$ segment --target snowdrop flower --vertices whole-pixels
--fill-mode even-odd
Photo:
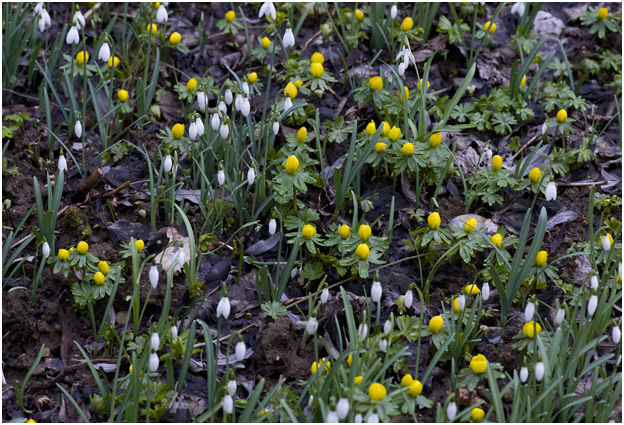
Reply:
[[[368,326],[364,323],[362,324],[360,324],[358,330],[358,337],[363,340],[364,339],[367,337],[368,333]]]
[[[50,253],[50,247],[47,241],[43,243],[42,247],[42,251],[44,259],[46,259],[49,257]]]
[[[70,45],[73,44],[79,44],[80,40],[80,37],[77,29],[75,25],[73,25],[68,32],[66,38],[66,43]]]
[[[487,282],[485,282],[482,287],[481,293],[482,297],[483,300],[486,301],[489,299],[490,294],[490,290],[489,283]]]
[[[306,332],[310,335],[314,335],[315,333],[318,328],[318,322],[315,316],[310,316],[307,322],[306,327]]]
[[[225,395],[223,399],[223,409],[225,413],[230,414],[232,413],[233,409],[233,398],[229,395]]]
[[[363,417],[362,419],[362,414],[359,413],[354,416],[354,423],[362,423]]]
[[[197,95],[197,99],[200,110],[204,113],[205,109],[207,101],[207,97],[205,93],[200,91]]]
[[[616,325],[614,325],[612,331],[612,337],[613,341],[615,344],[619,344],[621,337],[621,333],[620,328]]]
[[[488,163],[491,162],[493,154],[491,149],[489,147],[484,150],[484,153]]]
[[[195,123],[197,131],[197,135],[200,136],[204,135],[205,129],[202,119],[198,117],[197,119],[196,117]]]
[[[589,315],[592,316],[595,312],[597,307],[598,299],[596,295],[592,295],[588,303],[587,310]]]
[[[279,131],[279,123],[276,119],[273,124],[273,129],[274,135],[277,135]]]
[[[411,286],[410,287],[407,291],[404,297],[404,306],[407,310],[408,309],[412,306],[413,302],[413,294]]]
[[[234,104],[235,105],[235,109],[240,112],[242,108],[243,98],[241,94],[240,93],[236,96]]]
[[[58,161],[58,170],[61,171],[67,171],[68,169],[66,160],[63,154],[61,154]]]
[[[245,359],[246,348],[245,344],[242,339],[242,336],[239,335],[239,340],[237,344],[236,345],[235,350],[236,358],[241,361]]]
[[[217,307],[217,318],[223,316],[224,319],[227,319],[230,313],[231,308],[229,300],[227,296],[227,291],[224,284],[223,284],[223,288],[221,293],[221,297]]]
[[[557,313],[555,319],[556,324],[559,325],[562,323],[565,318],[565,309],[561,308],[557,311]]]
[[[400,75],[398,76],[403,76],[405,72],[406,68],[406,64],[403,62],[401,62],[398,67],[397,72]]]
[[[149,276],[150,283],[153,289],[156,289],[159,279],[159,272],[156,265],[154,264],[150,267]]]
[[[98,60],[100,60],[107,63],[111,56],[111,52],[109,44],[106,42],[104,43],[103,43],[99,51],[98,58]]]
[[[197,132],[196,123],[192,121],[189,127],[189,136],[191,140],[196,140],[197,138]]]
[[[38,26],[40,32],[43,32],[46,26],[51,24],[51,20],[49,14],[45,8],[43,7],[43,3],[38,3],[35,8],[35,15],[39,16]]]
[[[273,20],[276,20],[276,10],[272,2],[266,2],[261,6],[258,17],[260,18],[266,15],[267,16],[271,16]]]
[[[460,310],[460,311],[464,309],[465,305],[465,296],[463,294],[458,297],[458,306]]]
[[[172,170],[173,162],[171,155],[167,155],[165,158],[164,167],[165,172],[168,173]]]
[[[535,305],[534,303],[529,301],[526,306],[524,314],[525,318],[525,322],[528,322],[532,320],[535,312]]]
[[[220,186],[221,186],[224,184],[225,180],[225,176],[224,171],[223,169],[219,169],[218,172],[217,179]]]
[[[598,279],[595,275],[590,278],[590,285],[591,289],[598,289],[599,285]]]
[[[171,338],[175,340],[178,336],[178,329],[176,325],[172,326],[170,330],[171,334]]]
[[[273,234],[275,234],[276,228],[276,221],[273,217],[269,222],[269,233],[272,237]]]
[[[249,86],[247,81],[244,81],[242,84],[242,86],[243,92],[249,96]]]
[[[79,138],[82,136],[82,126],[80,120],[77,120],[75,124],[75,129],[74,127],[76,137]]]
[[[380,349],[380,350],[385,352],[387,347],[388,343],[386,339],[381,339],[378,344]]]
[[[185,251],[183,246],[181,246],[178,251],[178,263],[180,267],[183,267],[185,265],[186,261],[186,256]]]
[[[283,45],[284,49],[285,49],[289,47],[293,47],[295,43],[295,39],[292,31],[290,23],[287,23],[287,27],[283,38]]]
[[[215,131],[219,128],[220,122],[219,116],[215,113],[212,116],[211,120],[211,124],[213,131]]]
[[[446,413],[449,420],[449,421],[453,421],[454,420],[457,413],[457,406],[455,402],[452,402],[447,405]]]
[[[408,47],[407,46],[403,46],[401,50],[398,54],[396,58],[397,63],[402,59],[405,64],[406,69],[410,62],[414,63],[414,60],[412,55]]]
[[[383,329],[385,334],[387,334],[391,332],[393,327],[392,323],[390,320],[386,320],[385,324],[384,322],[384,327]]]
[[[535,375],[538,382],[541,382],[542,378],[543,379],[545,371],[544,363],[542,362],[537,362],[535,366]]]
[[[243,99],[241,107],[241,111],[244,117],[246,117],[249,115],[250,111],[250,102],[247,96],[247,94]]]
[[[236,381],[232,379],[233,380],[229,380],[227,384],[228,390],[230,394],[230,395],[234,395],[236,393],[237,387],[237,383]]]
[[[329,296],[329,292],[328,288],[324,288],[321,294],[320,299],[321,303],[323,304],[327,302]]]
[[[390,13],[391,19],[395,19],[397,16],[397,6],[395,5],[394,4],[391,8]]]
[[[157,14],[157,22],[162,23],[167,22],[168,20],[168,14],[163,4],[161,4],[158,9]]]
[[[524,2],[517,2],[512,6],[511,13],[513,14],[517,14],[521,17],[523,16],[525,11],[525,7]]]
[[[218,106],[218,111],[219,115],[223,114],[226,115],[227,113],[227,107],[225,103],[222,98]]]
[[[292,106],[292,100],[288,97],[287,96],[284,102],[284,111],[285,111],[289,110]],[[275,132],[274,130],[275,134],[278,134]],[[275,125],[274,128],[275,130]]]
[[[255,168],[251,167],[248,171],[247,176],[248,184],[251,185],[254,183],[256,175],[255,172]]]
[[[34,9],[34,14],[37,15],[41,15],[41,14],[44,9],[45,11],[43,2],[40,2],[39,4],[38,2]]]
[[[378,414],[374,413],[370,414],[367,420],[367,423],[379,423],[379,418]]]
[[[371,290],[371,297],[374,303],[375,302],[379,302],[381,298],[382,292],[382,288],[380,282],[377,280],[375,280],[372,285]]]
[[[325,423],[339,423],[339,419],[336,411],[329,411],[326,417]]]
[[[340,420],[342,420],[346,418],[349,412],[350,407],[349,400],[345,398],[340,398],[337,403],[336,407],[336,411]]]
[[[545,190],[545,196],[547,201],[552,201],[556,200],[557,196],[557,191],[556,184],[552,181],[550,182],[549,182]]]
[[[73,18],[73,22],[77,23],[76,24],[77,29],[82,29],[82,28],[85,24],[85,19],[80,10],[76,10],[76,11]]]
[[[152,353],[150,354],[149,363],[149,370],[152,372],[156,372],[158,368],[159,364],[159,357],[157,353]]]
[[[526,383],[529,373],[528,368],[525,366],[523,366],[520,371],[520,379],[522,383]]]
[[[151,343],[152,347],[156,352],[159,348],[160,344],[160,339],[158,333],[154,332],[151,336]]]
[[[229,127],[225,121],[224,121],[221,126],[220,129],[220,135],[223,139],[227,139],[227,138],[229,134]]]
[[[229,105],[232,103],[233,98],[233,94],[230,88],[227,88],[225,92],[225,100],[228,106]]]

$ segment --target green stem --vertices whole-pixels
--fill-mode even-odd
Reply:
[[[296,216],[297,212],[297,197],[296,188],[293,184],[293,212]]]

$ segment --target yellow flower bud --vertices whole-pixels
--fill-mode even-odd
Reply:
[[[356,8],[355,15],[355,19],[360,22],[362,22],[364,19],[364,14],[361,10],[357,9]]]
[[[381,142],[377,142],[375,148],[376,152],[381,153],[385,151],[387,146],[385,143]]]
[[[342,239],[346,239],[350,237],[351,233],[349,226],[345,224],[343,224],[338,230],[338,234],[340,235]]]
[[[315,52],[310,59],[311,63],[316,63],[323,64],[324,62],[324,57],[321,53],[317,52]]]
[[[108,275],[109,271],[110,273],[110,268],[109,264],[105,261],[100,261],[98,264],[98,268],[100,272],[104,275]]]
[[[414,147],[412,143],[407,142],[407,143],[404,144],[402,148],[402,152],[405,156],[409,156],[413,155],[414,149]]]
[[[546,263],[547,259],[547,252],[543,250],[537,253],[535,260],[535,265],[538,267],[540,267]]]
[[[225,18],[229,24],[230,23],[235,19],[235,13],[232,9],[225,14]]]
[[[265,36],[265,37],[262,38],[261,43],[262,47],[266,50],[268,50],[271,44],[271,42],[269,38]]]
[[[347,359],[348,366],[351,367],[352,363],[352,354],[350,354]]]
[[[365,244],[359,244],[357,248],[356,249],[356,253],[360,260],[364,261],[368,258],[369,254],[369,249],[367,245]]]
[[[289,156],[285,164],[285,168],[287,172],[291,175],[293,175],[298,171],[299,167],[299,161],[295,155],[290,155],[292,156]]]
[[[363,376],[357,376],[354,380],[354,382],[355,386],[359,386],[362,382],[363,380]]]
[[[64,249],[59,249],[58,253],[58,257],[60,261],[67,261],[69,257],[69,251],[68,251]]]
[[[89,248],[87,243],[83,241],[80,241],[77,246],[77,252],[82,255],[84,255],[88,252],[88,248]]]
[[[146,26],[146,31],[149,32],[151,31],[152,36],[155,36],[157,32],[157,25],[154,23],[150,24],[148,24],[147,28]]]
[[[478,295],[481,291],[475,284],[471,284],[465,287],[465,291],[466,295],[470,295],[474,296]]]
[[[471,218],[467,220],[464,226],[465,231],[469,233],[472,233],[477,227],[477,222],[475,218]]]
[[[144,241],[140,239],[135,241],[135,244],[138,252],[141,253],[144,248]]]
[[[526,84],[526,75],[524,75],[521,80],[520,82],[520,86],[523,86],[523,88]]]
[[[382,89],[383,87],[383,81],[381,77],[377,76],[372,78],[369,81],[369,87],[371,90],[378,91]]]
[[[386,121],[383,122],[383,127],[381,135],[384,136],[388,136],[389,132],[390,132],[391,128],[390,124]]]
[[[198,83],[197,84],[197,80],[194,78],[192,78],[187,82],[186,87],[189,92],[191,92],[195,91],[196,88]]]
[[[376,383],[374,383],[370,385],[368,392],[369,396],[372,401],[380,401],[384,399],[386,395],[386,389],[382,384]]]
[[[312,374],[315,374],[317,371],[322,365],[325,360],[325,358],[323,358],[316,362],[312,363],[311,370]],[[331,366],[330,360],[329,362],[328,360],[324,368],[324,371],[328,372],[330,370]]]
[[[491,237],[491,240],[492,242],[496,247],[501,248],[503,239],[502,235],[501,235],[497,233]]]
[[[420,90],[420,86],[423,81],[423,78],[422,80],[421,78],[419,83],[417,83],[417,88],[419,92]],[[431,82],[427,81],[427,91],[430,87],[430,83]]]
[[[403,376],[403,377],[401,380],[401,386],[405,388],[410,386],[414,380],[410,373]]]
[[[127,91],[122,89],[118,91],[117,95],[120,102],[122,102],[122,103],[127,101],[128,97],[129,96]]]
[[[492,167],[493,171],[497,171],[501,170],[503,161],[501,156],[500,155],[496,155],[492,157]]]
[[[388,135],[389,140],[393,142],[400,138],[401,134],[401,130],[398,127],[394,126],[393,126]]]
[[[541,179],[541,172],[539,168],[535,167],[530,171],[529,176],[529,178],[531,182],[536,183]]]
[[[428,227],[432,230],[438,230],[441,224],[441,220],[440,216],[438,212],[432,212],[428,217],[427,222],[428,220]]]
[[[439,146],[441,144],[442,140],[442,136],[440,132],[438,132],[431,135],[429,140],[429,144],[431,148],[435,148]]]
[[[316,78],[320,78],[323,74],[324,70],[322,64],[320,63],[312,63],[311,66],[311,72],[312,76]]]
[[[174,138],[175,139],[180,139],[184,134],[185,127],[183,124],[177,123],[172,127],[171,131]]]
[[[527,337],[532,339],[535,335],[539,335],[541,331],[541,327],[539,323],[532,321],[525,323],[524,327],[523,328],[523,334]]]
[[[299,143],[303,143],[305,140],[307,136],[307,130],[305,127],[301,127],[298,131],[296,136],[297,140]]]
[[[302,230],[302,234],[306,239],[310,239],[314,237],[316,234],[316,230],[312,225],[308,224],[304,226]]]
[[[370,136],[372,136],[376,134],[377,129],[374,121],[372,121],[367,125],[366,129],[366,133]]]
[[[257,81],[258,76],[256,72],[251,72],[253,73],[248,74],[247,78],[250,84],[252,84],[256,81]]]
[[[560,123],[564,123],[567,119],[567,112],[563,109],[562,109],[558,111],[557,116],[557,121]]]
[[[170,36],[169,40],[172,45],[176,45],[179,44],[182,38],[181,36],[182,35],[177,32],[173,32]]]
[[[413,21],[411,17],[408,17],[403,20],[401,27],[404,32],[407,32],[411,30],[413,26]]]
[[[471,358],[470,365],[470,366],[474,373],[479,374],[480,374],[484,373],[487,369],[488,362],[485,356],[481,354],[479,354]]]
[[[118,57],[114,56],[112,56],[108,61],[107,63],[109,67],[109,68],[113,68],[117,69],[119,66],[120,61]]]
[[[101,286],[104,284],[105,278],[104,274],[103,274],[100,272],[96,272],[94,275],[94,281],[96,285]]]
[[[85,56],[86,58],[86,62],[90,61],[89,60],[89,53],[85,51],[80,51],[76,56],[76,62],[78,66],[83,66],[85,62]]]
[[[423,386],[421,382],[417,380],[413,380],[412,384],[409,387],[409,388],[408,392],[411,397],[415,397],[419,396],[422,392]]]
[[[440,331],[443,327],[444,322],[442,316],[439,316],[439,315],[432,318],[429,323],[429,327],[431,331],[431,332],[436,333]]]
[[[478,408],[473,408],[471,411],[471,419],[475,422],[479,422],[483,420],[485,415],[485,413],[483,409],[476,407]]]
[[[487,21],[484,25],[484,31],[487,32],[489,31],[490,34],[492,34],[495,32],[496,28],[496,24],[489,21]]]
[[[300,89],[303,84],[304,83],[300,80],[296,80],[294,84],[297,89]]]
[[[404,88],[406,95],[406,99],[409,99],[409,88],[406,86],[404,86]],[[402,96],[402,92],[400,89],[398,96],[400,101],[404,100],[403,99]]]
[[[286,96],[290,98],[290,99],[294,99],[297,96],[298,92],[297,87],[291,82],[289,82],[286,87],[284,94]]]
[[[608,9],[604,8],[600,8],[597,15],[600,20],[604,20],[608,15]]]
[[[358,234],[361,240],[365,242],[370,238],[372,231],[370,226],[364,224],[360,226],[358,230]]]

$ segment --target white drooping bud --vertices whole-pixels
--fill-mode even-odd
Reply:
[[[533,319],[535,312],[535,305],[534,303],[529,301],[526,306],[525,309],[524,314],[525,318],[525,322],[530,322],[528,321],[534,320]]]
[[[326,423],[330,424],[339,423],[339,419],[338,415],[336,411],[329,411],[326,417],[325,423]]]
[[[460,311],[464,309],[465,305],[465,297],[463,294],[458,297],[458,306]]]
[[[207,101],[207,97],[205,93],[200,91],[197,95],[198,105],[201,111],[204,112],[205,110],[206,105]]]
[[[214,131],[215,131],[219,128],[220,122],[219,116],[216,113],[212,115],[211,122],[211,126],[213,130]]]
[[[246,351],[246,347],[244,342],[243,341],[239,341],[236,345],[235,349],[236,359],[240,361],[244,360]]]
[[[186,256],[185,251],[183,247],[180,247],[178,251],[178,263],[180,267],[183,267],[185,265],[186,261]]]
[[[255,168],[251,167],[248,171],[247,176],[249,186],[250,185],[252,185],[254,183],[256,175],[255,174]]]
[[[151,343],[152,347],[156,352],[159,348],[160,344],[160,339],[158,333],[154,332],[151,336]]]
[[[606,235],[602,237],[602,242],[601,244],[603,248],[605,251],[609,251],[611,246],[611,241],[609,237],[609,235]]]
[[[379,302],[381,298],[382,293],[382,289],[381,285],[379,281],[374,281],[371,288],[371,297],[373,302]]]
[[[404,297],[404,301],[403,303],[405,308],[408,309],[412,306],[413,302],[413,293],[411,289],[412,288],[408,289]]]
[[[547,201],[552,201],[556,200],[557,196],[557,188],[555,183],[553,182],[549,182],[545,190],[545,197]]]
[[[232,103],[233,98],[233,94],[231,90],[231,89],[227,88],[225,92],[225,100],[228,106],[229,105]]]
[[[220,169],[218,171],[217,179],[220,187],[221,186],[223,185],[225,181],[225,177],[224,170]]]
[[[75,124],[75,129],[74,127],[76,137],[79,138],[82,136],[82,126],[80,120],[77,120]]]
[[[168,14],[166,10],[164,5],[161,4],[158,9],[157,14],[157,22],[162,23],[167,22],[168,20]]]
[[[195,122],[191,122],[191,123],[189,127],[189,136],[191,140],[196,140],[197,138],[197,130]]]
[[[403,61],[399,63],[398,67],[397,72],[399,76],[403,76],[405,72],[407,65],[404,61]]]
[[[528,368],[525,366],[523,366],[520,371],[520,379],[522,383],[526,383],[529,373]]]
[[[395,19],[397,16],[398,11],[397,10],[397,6],[395,5],[394,4],[391,8],[390,13],[391,19]]]
[[[227,139],[227,138],[229,134],[229,127],[225,121],[224,121],[221,126],[220,129],[220,135],[223,139]]]
[[[368,418],[367,421],[367,423],[379,423],[379,418],[378,414],[374,413],[371,413]]]
[[[592,316],[595,312],[597,308],[598,300],[597,296],[592,294],[588,303],[587,310],[589,315]]]
[[[241,111],[243,102],[243,98],[241,94],[239,92],[236,97],[234,103],[236,111]]]
[[[596,275],[593,275],[590,279],[590,287],[593,289],[598,289],[599,285],[599,283],[598,279]]]
[[[614,325],[612,331],[612,339],[615,344],[619,344],[621,337],[621,333],[620,328],[616,325]]]
[[[276,228],[276,221],[273,217],[269,222],[269,233],[272,237],[273,234],[275,234]]]
[[[329,296],[329,292],[328,288],[324,288],[322,292],[321,291],[320,300],[322,304],[323,304],[327,302]]]
[[[359,339],[363,339],[362,340],[366,338],[368,334],[368,328],[367,324],[360,324],[358,330],[358,335]]]
[[[108,43],[104,42],[99,50],[98,59],[104,62],[108,62],[109,58],[110,60],[111,54],[110,47]]]
[[[233,396],[236,392],[237,388],[237,382],[234,380],[229,380],[227,384],[229,394]]]
[[[562,308],[557,311],[557,313],[555,319],[556,324],[559,325],[562,323],[565,318],[565,309]]]
[[[164,171],[168,173],[172,170],[173,165],[173,161],[171,155],[167,155],[165,158],[164,165]]]
[[[290,97],[286,97],[285,101],[284,102],[284,111],[288,111],[292,106],[292,99],[291,101]]]
[[[230,313],[231,308],[230,303],[228,297],[222,297],[219,302],[217,308],[217,318],[223,316],[224,319],[227,319]]]
[[[337,403],[336,407],[336,411],[340,420],[342,420],[346,418],[349,412],[350,406],[349,400],[346,398],[340,398]]]
[[[279,123],[276,119],[273,124],[273,129],[274,135],[277,135],[279,131]]]
[[[241,111],[244,117],[246,117],[249,115],[251,106],[250,107],[250,102],[248,98],[246,96],[243,100],[242,104],[242,108]]]
[[[50,247],[47,241],[43,243],[42,247],[42,251],[44,259],[46,259],[49,257],[50,253]]]
[[[159,358],[158,354],[154,352],[150,354],[149,363],[149,370],[152,372],[156,372],[158,368],[159,364]]]
[[[218,109],[219,116],[226,115],[227,113],[227,107],[224,101],[222,99],[219,103],[217,110]]]
[[[448,421],[452,421],[454,420],[457,413],[457,406],[455,402],[452,402],[447,405],[446,413],[447,411],[447,418],[450,420]]]
[[[197,130],[197,134],[198,136],[202,136],[203,135],[205,131],[205,127],[202,119],[198,117],[195,122],[195,123]]]
[[[391,332],[393,327],[392,323],[390,320],[386,320],[385,324],[384,322],[384,326],[383,330],[385,334],[387,334]]]
[[[354,423],[362,423],[363,419],[362,414],[359,413],[354,416]]]
[[[543,362],[537,362],[535,366],[535,376],[537,381],[539,382],[543,379],[545,372],[545,367]]]
[[[542,127],[541,131],[542,135],[545,135],[548,129],[546,122],[545,122]]]
[[[229,394],[224,396],[223,401],[223,409],[225,413],[230,414],[232,413],[233,409],[233,399]]]
[[[60,155],[58,162],[58,170],[61,171],[67,171],[68,169],[66,160],[64,156],[65,155]]]
[[[153,289],[156,289],[159,279],[159,272],[156,265],[152,265],[149,272],[149,277],[150,283]]]
[[[318,322],[316,318],[312,316],[308,320],[306,326],[306,332],[307,330],[308,335],[314,335],[318,327]]]
[[[286,30],[283,39],[283,45],[284,49],[294,46],[295,42],[295,39],[291,28],[286,28]]]
[[[387,348],[388,342],[386,339],[381,339],[378,344],[380,349],[380,350],[385,352]]]
[[[490,293],[490,289],[488,281],[487,283],[486,281],[483,285],[481,292],[482,298],[485,302],[486,301],[489,299]]]
[[[178,335],[178,329],[176,325],[173,325],[170,330],[171,334],[171,338],[174,340],[177,339]]]

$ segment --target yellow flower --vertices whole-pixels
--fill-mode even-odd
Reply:
[[[479,354],[471,358],[470,365],[470,366],[474,373],[479,374],[480,374],[484,373],[487,369],[488,362],[487,361],[486,357],[481,354]]]
[[[429,143],[431,148],[435,148],[439,146],[441,144],[442,140],[442,136],[440,132],[436,132],[438,133],[435,133],[430,136]]]
[[[355,19],[360,22],[362,22],[364,19],[364,15],[362,11],[358,9],[356,9],[355,12]]]
[[[441,221],[439,213],[435,212],[432,212],[428,217],[427,221],[428,223],[428,227],[432,230],[438,230],[441,224]]]
[[[381,153],[385,151],[387,145],[385,143],[381,142],[377,142],[375,148],[376,152]]]
[[[546,263],[547,259],[547,252],[542,250],[537,253],[535,260],[535,264],[537,267],[541,267],[542,265]]]
[[[354,380],[354,384],[357,386],[359,386],[361,384],[363,380],[363,376],[357,376]]]
[[[453,308],[456,314],[460,312],[459,302],[459,298],[455,298],[453,302]]]
[[[474,296],[480,293],[481,291],[475,284],[471,284],[465,287],[465,292],[467,295],[471,295]]]
[[[598,18],[602,20],[604,20],[608,15],[608,9],[604,8],[600,8],[598,11]]]
[[[135,241],[135,244],[138,252],[141,253],[144,248],[144,241],[140,239]]]
[[[77,252],[82,255],[84,255],[88,252],[88,248],[89,248],[87,243],[83,241],[80,241],[77,246]]]
[[[158,9],[160,5],[160,2],[150,2],[150,4],[154,9]]]
[[[96,272],[94,275],[94,281],[96,285],[101,286],[104,284],[105,278],[104,274],[103,274],[100,272]]]
[[[496,24],[489,21],[487,21],[484,25],[484,31],[487,32],[489,31],[490,34],[494,33],[496,29]]]
[[[27,420],[26,423],[38,423],[33,419],[31,418]]]
[[[257,80],[258,76],[256,72],[251,72],[253,73],[248,74],[247,78],[250,84],[252,84]]]
[[[313,373],[314,375],[317,371],[322,365],[322,364],[325,360],[325,358],[321,358],[319,362],[316,362],[312,363],[311,368],[312,375]],[[324,370],[328,372],[330,370],[331,366],[331,365],[330,361],[327,361]]]
[[[300,80],[296,80],[294,84],[297,89],[300,89],[303,84],[304,83]]]
[[[493,171],[499,171],[502,167],[502,158],[500,155],[496,155],[492,157],[492,167]]]
[[[408,17],[403,20],[401,27],[404,32],[407,32],[411,30],[413,26],[413,21],[411,17]]]
[[[370,238],[372,232],[371,227],[365,224],[361,225],[358,230],[358,234],[361,240],[365,242]]]
[[[64,249],[59,249],[58,253],[58,257],[60,261],[67,261],[67,260],[69,256],[69,251],[68,251]]]
[[[298,131],[296,136],[297,140],[299,143],[303,143],[305,140],[307,136],[307,130],[305,127],[301,127]]]
[[[185,126],[182,124],[177,123],[172,127],[171,131],[174,138],[175,139],[180,139],[184,134]]]
[[[476,407],[478,408],[473,408],[471,411],[471,419],[475,422],[479,422],[483,420],[485,415],[485,413],[483,409]]]
[[[234,11],[231,10],[225,14],[225,19],[226,19],[228,23],[230,23],[234,20],[236,16]]]
[[[401,381],[401,386],[404,387],[409,387],[412,383],[414,380],[411,375],[412,374],[408,374],[404,375]]]
[[[294,99],[297,96],[298,92],[297,87],[291,82],[289,82],[286,87],[284,94],[286,96],[290,98],[290,99]]]
[[[419,83],[417,83],[417,88],[419,92],[420,90],[420,86],[423,81],[423,78],[422,80],[421,78]],[[427,85],[427,91],[430,87],[430,84],[428,80]]]
[[[356,249],[356,253],[360,260],[364,261],[368,258],[369,254],[369,249],[367,245],[365,244],[359,244],[357,248]]]
[[[155,36],[157,32],[157,25],[154,23],[150,24],[148,24],[147,28],[146,26],[146,31],[149,32],[151,31],[152,36]]]
[[[169,40],[172,45],[176,45],[180,43],[182,37],[180,36],[182,35],[177,32],[173,32],[170,36]]]
[[[391,128],[390,124],[386,121],[383,122],[383,127],[381,135],[385,137],[386,135],[387,137],[389,133],[391,129]]]
[[[465,231],[469,233],[472,233],[477,227],[477,222],[475,218],[471,218],[467,220],[464,226]]]
[[[563,109],[562,109],[558,111],[557,116],[557,121],[560,123],[564,123],[567,119],[567,112]]]
[[[80,51],[76,56],[76,61],[78,66],[83,66],[83,65],[85,62],[85,56],[86,58],[86,62],[90,61],[89,60],[89,53],[85,51]]]
[[[350,354],[347,359],[348,366],[351,367],[352,363],[352,354]]]
[[[349,226],[345,224],[343,224],[338,230],[338,232],[342,239],[346,239],[350,237],[351,233]]]
[[[423,386],[421,382],[417,380],[413,380],[413,381],[410,386],[408,392],[411,397],[415,397],[419,396],[422,392]]]
[[[442,316],[439,316],[439,315],[432,318],[429,323],[429,327],[432,332],[435,333],[439,332],[443,327],[444,322]]]
[[[530,181],[534,183],[538,182],[541,178],[541,172],[539,168],[535,167],[530,171],[529,176]]]
[[[524,327],[523,328],[523,334],[527,337],[532,339],[535,335],[539,335],[541,331],[541,327],[539,323],[532,321],[525,323]]]
[[[366,129],[366,133],[370,136],[372,136],[376,134],[377,129],[374,121],[372,121],[367,125]]]
[[[113,68],[117,69],[119,65],[120,61],[118,57],[114,56],[110,58],[109,59],[107,63],[108,63],[109,68]]]
[[[372,78],[369,81],[369,87],[371,90],[378,91],[382,89],[383,87],[383,82],[381,77],[377,76]]]
[[[302,234],[306,239],[310,239],[314,237],[316,234],[316,230],[312,225],[308,224],[304,226],[302,230]]]
[[[311,59],[311,63],[316,63],[323,64],[324,62],[324,57],[321,53],[317,52],[316,52],[312,55]]]
[[[404,88],[406,95],[406,99],[409,99],[409,88],[406,86],[404,86]],[[402,91],[400,90],[398,94],[399,100],[402,101]]]
[[[320,63],[312,63],[311,66],[311,72],[312,76],[316,78],[320,78],[323,74],[324,70],[322,64]]]
[[[397,140],[401,135],[401,130],[395,126],[393,126],[388,135],[389,140],[393,142]]]
[[[412,143],[408,142],[404,144],[402,148],[402,152],[405,156],[409,156],[413,155],[414,149],[414,147]]]
[[[198,84],[196,79],[194,78],[192,78],[187,82],[186,87],[189,92],[193,92],[196,89],[197,85]]]
[[[521,86],[523,86],[523,88],[526,84],[526,75],[524,75],[521,80],[520,85]]]
[[[109,264],[105,261],[100,261],[98,264],[98,268],[100,272],[102,272],[103,275],[108,275],[109,271],[110,273],[110,268]]]
[[[492,242],[496,247],[501,248],[503,239],[502,235],[501,235],[497,233],[491,237],[491,240]]]
[[[289,156],[285,164],[285,168],[287,172],[291,175],[293,175],[298,171],[299,167],[299,161],[295,155],[290,155],[292,156]]]
[[[386,389],[382,384],[376,383],[374,383],[370,385],[368,392],[369,396],[372,401],[380,401],[384,399],[386,395]]]
[[[262,47],[266,50],[270,47],[271,43],[270,39],[266,36],[262,38],[261,43]]]
[[[122,102],[122,103],[127,101],[128,97],[129,96],[127,91],[122,89],[118,91],[117,95],[120,102]]]

